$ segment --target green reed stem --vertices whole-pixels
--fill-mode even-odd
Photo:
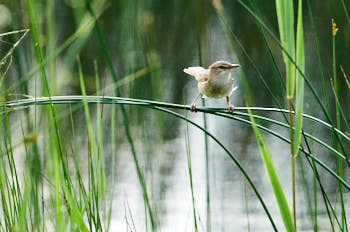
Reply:
[[[156,225],[149,198],[147,190],[146,180],[141,169],[131,133],[129,120],[124,105],[120,105],[120,107],[124,123],[124,128],[128,143],[129,143],[138,176],[139,180],[143,193],[146,205],[147,205],[148,211],[150,217],[152,229],[154,231],[157,225]],[[110,56],[107,47],[105,40],[96,15],[93,9],[92,9],[90,0],[85,0],[87,9],[91,15],[95,18],[94,27],[97,34],[100,45],[107,62],[107,64],[115,85],[117,85],[118,80],[117,75]],[[116,96],[121,96],[120,88],[115,88]]]

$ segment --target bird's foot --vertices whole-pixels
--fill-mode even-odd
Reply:
[[[230,111],[233,116],[234,114],[234,106],[231,104],[230,104],[228,109],[229,113]]]
[[[193,103],[190,107],[191,112],[197,112],[196,107],[195,103],[194,105]]]

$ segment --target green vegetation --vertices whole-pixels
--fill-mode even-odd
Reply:
[[[350,22],[347,2],[327,0],[317,4],[310,1],[275,0],[268,3],[259,1],[183,0],[165,1],[153,0],[115,1],[69,0],[60,2],[52,0],[5,0],[0,6],[0,75],[1,79],[0,172],[0,231],[166,231],[171,228],[180,231],[228,231],[237,230],[258,231],[264,229],[278,231],[349,231],[349,200],[350,95],[348,55]],[[183,74],[182,69],[189,66],[207,66],[217,60],[227,60],[242,66],[233,72],[238,89],[232,97],[235,108],[234,116],[223,107],[224,100],[202,101],[203,107],[197,106],[197,113],[191,113],[188,104],[197,91],[194,80]],[[242,218],[246,218],[246,224],[238,223]]]

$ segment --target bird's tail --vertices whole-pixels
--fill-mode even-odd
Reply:
[[[184,68],[183,71],[184,72],[190,75],[195,76],[195,73],[193,69],[191,68]]]
[[[184,72],[190,75],[195,76],[206,71],[205,70],[203,67],[189,67],[182,70],[184,71]]]

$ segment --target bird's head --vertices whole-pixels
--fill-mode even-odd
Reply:
[[[229,71],[235,68],[237,68],[241,66],[238,64],[232,64],[226,61],[217,61],[209,66],[209,71],[210,69],[211,74],[217,75],[221,73],[222,72]]]

